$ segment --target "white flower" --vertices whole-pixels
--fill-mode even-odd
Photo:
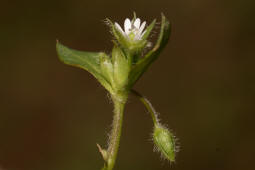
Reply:
[[[145,27],[146,23],[146,21],[144,21],[140,26],[141,21],[138,17],[134,22],[131,22],[129,18],[126,18],[124,24],[124,30],[126,31],[123,31],[123,30],[119,24],[115,22],[115,25],[119,32],[120,32],[126,37],[132,41],[136,41],[141,40],[143,36],[146,31],[147,30],[143,31]]]

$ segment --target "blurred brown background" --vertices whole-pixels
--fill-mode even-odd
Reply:
[[[159,112],[162,120],[175,133],[179,140],[181,149],[178,154],[176,163],[170,165],[167,161],[161,160],[158,153],[153,153],[153,145],[151,140],[152,122],[143,105],[135,97],[130,98],[125,112],[123,133],[120,150],[115,170],[241,170],[254,170],[255,138],[255,114],[255,58],[255,4],[253,0],[140,0],[120,1],[116,0],[94,1],[82,0],[44,0],[39,1],[33,0],[17,1],[1,0],[0,11],[0,49],[1,53],[0,72],[1,79],[0,86],[0,166],[5,170],[99,170],[104,164],[95,144],[106,145],[107,134],[110,130],[112,115],[112,107],[106,92],[93,77],[83,70],[64,65],[58,60],[55,50],[55,43],[57,38],[64,44],[72,48],[81,50],[110,52],[112,46],[111,41],[111,35],[108,28],[103,22],[106,17],[123,24],[125,17],[132,17],[133,10],[137,12],[138,17],[149,22],[155,18],[159,19],[162,11],[172,23],[173,27],[171,41],[159,58],[139,81],[134,88],[149,98]]]

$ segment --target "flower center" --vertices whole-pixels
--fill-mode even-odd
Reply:
[[[131,40],[135,40],[136,36],[139,32],[139,28],[138,30],[134,25],[131,26],[133,27],[129,29],[130,33],[128,35]]]

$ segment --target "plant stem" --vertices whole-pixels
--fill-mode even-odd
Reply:
[[[135,90],[132,89],[131,91],[133,95],[134,94],[137,98],[138,97],[141,102],[145,105],[146,109],[150,112],[154,125],[158,125],[159,123],[159,121],[157,117],[157,113],[156,111],[148,99],[144,96]]]
[[[102,154],[106,162],[102,170],[112,170],[115,164],[119,147],[121,133],[124,109],[126,102],[128,94],[127,92],[125,93],[121,93],[117,95],[116,94],[111,96],[114,106],[114,112],[112,130],[109,139],[109,143],[107,151],[106,150],[107,155],[105,157],[104,154],[103,154],[105,150],[104,150],[98,145],[99,146],[99,150]],[[150,113],[153,121],[154,125],[158,125],[159,121],[157,117],[157,113],[148,99],[146,98],[138,92],[132,89],[131,92],[134,95],[139,98],[139,99],[145,106]]]
[[[127,97],[125,96],[127,95],[123,95],[119,96],[112,96],[112,98],[114,105],[114,113],[112,129],[110,136],[108,149],[107,150],[107,158],[106,163],[103,169],[104,170],[112,170],[115,164],[115,163],[117,156],[119,145],[122,127],[123,115],[125,105]]]

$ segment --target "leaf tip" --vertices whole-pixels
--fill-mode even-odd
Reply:
[[[96,144],[99,150],[99,151],[101,154],[104,160],[107,161],[108,155],[107,151],[105,149],[101,149],[103,148],[98,144]]]

